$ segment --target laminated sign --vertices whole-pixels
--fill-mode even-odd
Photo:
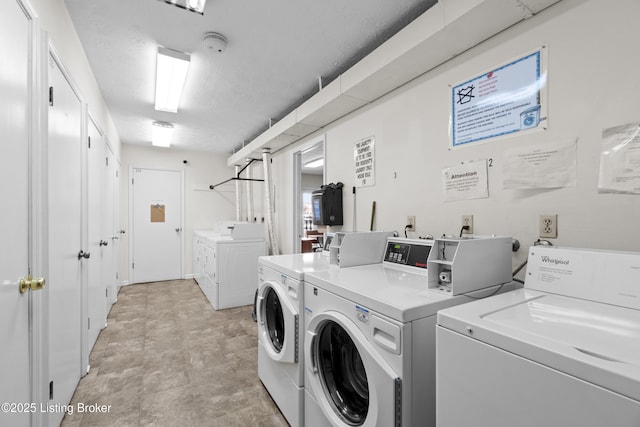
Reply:
[[[355,182],[357,187],[371,186],[375,185],[375,141],[374,137],[369,137],[354,144],[354,155],[355,177]]]
[[[546,118],[546,109],[542,98],[546,75],[542,68],[542,49],[541,49],[452,87],[451,92],[451,147],[460,147],[472,143],[486,141],[492,138],[545,127],[543,123]]]

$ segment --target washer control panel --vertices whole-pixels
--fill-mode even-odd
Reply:
[[[421,240],[411,239],[392,238],[388,239],[384,258],[384,262],[426,269],[427,267],[427,259],[433,244],[432,240]]]

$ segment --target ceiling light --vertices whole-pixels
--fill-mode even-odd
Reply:
[[[207,0],[164,0],[166,3],[171,4],[190,11],[203,15],[204,9]]]
[[[169,147],[171,143],[174,126],[170,123],[158,121],[154,121],[152,124],[152,145],[162,147]]]
[[[304,167],[309,168],[316,168],[320,167],[324,165],[324,158],[320,158],[313,161],[309,162],[304,165]]]
[[[157,57],[157,74],[156,79],[155,110],[177,113],[178,107],[186,79],[190,61],[190,55],[185,53],[161,47],[159,47]]]

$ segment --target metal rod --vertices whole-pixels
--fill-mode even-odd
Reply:
[[[247,181],[264,182],[264,179],[253,179],[243,178],[233,177],[218,183],[214,185],[210,185],[209,188],[211,190],[215,189],[215,187],[222,185],[231,181]]]
[[[263,182],[263,179],[241,178],[240,174],[255,161],[262,161],[262,159],[257,159],[253,158],[248,161],[246,165],[239,170],[239,166],[236,166],[236,176],[228,179],[224,181],[218,183],[214,185],[209,185],[209,189],[213,190],[216,187],[234,180],[244,181],[248,180],[250,181]]]
[[[240,192],[241,192],[240,183],[236,179],[235,185],[236,207],[236,221],[240,221],[241,220],[241,216],[242,210]],[[239,176],[239,171],[240,167],[239,165],[235,165],[236,176]]]
[[[239,175],[250,165],[255,161],[262,161],[262,159],[256,159],[252,158],[248,163],[238,171],[236,175],[239,179]]]

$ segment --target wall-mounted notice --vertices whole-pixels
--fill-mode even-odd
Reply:
[[[480,160],[442,169],[442,180],[444,201],[453,201],[471,199],[488,198],[488,185],[487,160]]]
[[[165,205],[163,204],[155,203],[150,205],[150,222],[165,222]]]
[[[542,101],[542,91],[545,86],[546,73],[542,71],[542,49],[515,60],[474,78],[452,87],[451,96],[451,147],[458,147],[500,136],[538,128],[545,128],[543,122],[546,118],[546,109]]]
[[[551,144],[537,145],[533,147],[516,148],[505,151],[503,155],[503,189],[511,189],[555,188],[564,187],[572,187],[576,185],[577,146],[575,139]]]
[[[354,155],[355,179],[356,187],[375,186],[375,137],[368,137],[354,144]]]
[[[640,123],[632,123],[606,129],[602,132],[603,146],[600,158],[600,167],[598,188],[600,192],[610,192],[640,194]]]

